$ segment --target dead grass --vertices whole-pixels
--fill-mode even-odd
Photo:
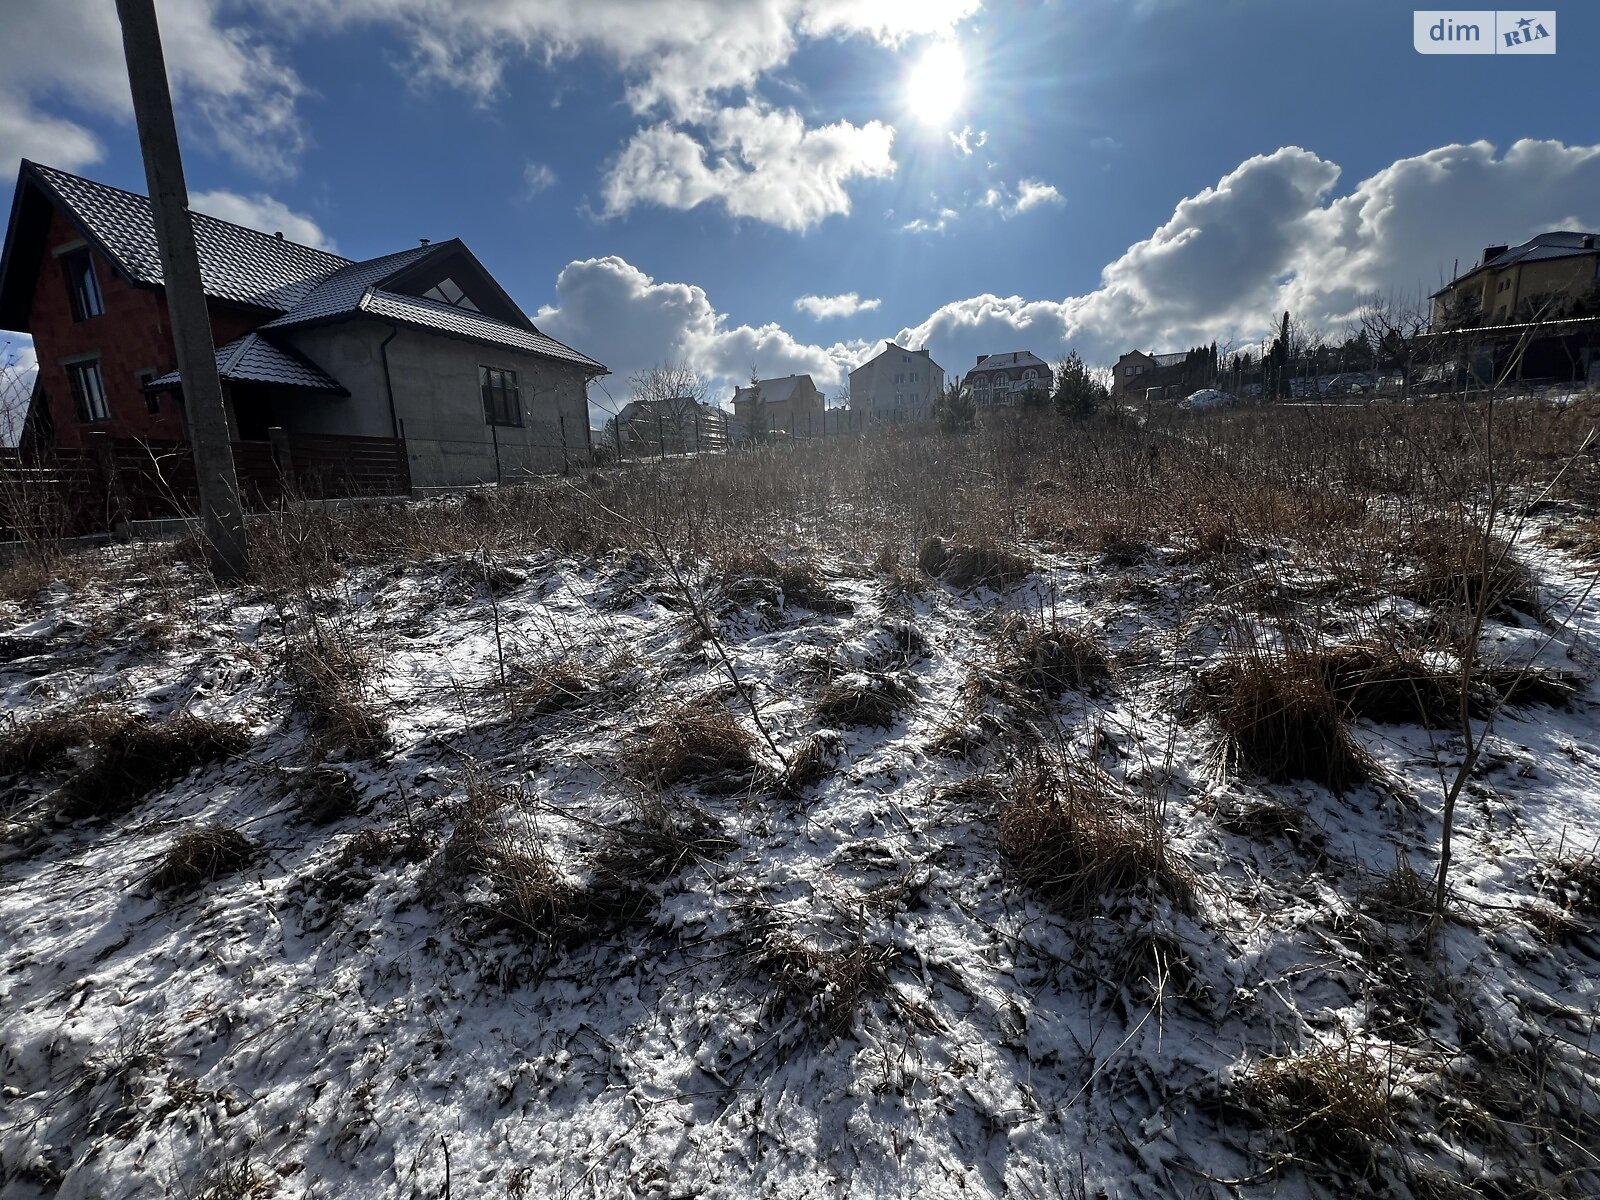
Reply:
[[[262,852],[259,845],[236,830],[213,824],[181,835],[176,839],[148,880],[156,890],[170,894],[196,892],[207,883],[242,870],[256,861]]]
[[[1600,918],[1600,856],[1592,852],[1564,852],[1539,863],[1534,873],[1535,881],[1541,893],[1550,897],[1566,912],[1592,918]]]
[[[1229,803],[1218,807],[1216,818],[1218,826],[1226,831],[1255,841],[1284,840],[1299,847],[1313,844],[1319,839],[1303,809],[1286,803],[1267,799]]]
[[[593,859],[594,887],[632,887],[656,884],[675,877],[691,865],[710,862],[728,853],[736,845],[717,822],[701,808],[685,800],[647,793],[635,798],[632,815],[614,827]]]
[[[766,769],[756,756],[754,738],[729,710],[718,702],[692,699],[677,703],[658,720],[643,727],[623,755],[623,768],[631,778],[650,789],[659,791],[691,783],[717,795],[762,790],[768,782]]]
[[[384,720],[366,696],[366,677],[371,665],[367,657],[346,638],[319,625],[286,646],[286,673],[292,692],[295,709],[304,720],[315,752],[322,755],[344,749],[356,757],[371,757],[387,749],[390,743]]]
[[[72,751],[82,748],[109,733],[122,718],[117,714],[98,706],[77,706],[53,713],[20,719],[8,719],[0,730],[0,775],[35,774],[59,770],[70,763]]]
[[[778,780],[778,793],[783,799],[793,802],[800,800],[804,792],[827,776],[832,769],[831,752],[835,745],[835,739],[823,734],[811,734],[789,755],[788,764]]]
[[[1328,691],[1349,719],[1365,719],[1382,724],[1416,723],[1435,728],[1460,722],[1460,679],[1450,670],[1433,666],[1415,651],[1377,641],[1290,652],[1289,658],[1320,675]]]
[[[1220,664],[1203,673],[1197,684],[1194,709],[1214,722],[1224,738],[1223,753],[1273,783],[1312,780],[1340,793],[1367,781],[1375,770],[1369,758],[1351,739],[1341,708],[1316,665],[1299,656],[1252,652]]]
[[[1600,560],[1600,518],[1592,517],[1567,522],[1550,528],[1543,533],[1541,540],[1546,544],[1591,560]]]
[[[1514,556],[1505,540],[1494,536],[1484,537],[1480,531],[1464,526],[1434,522],[1423,527],[1413,538],[1408,552],[1418,565],[1399,585],[1398,593],[1416,602],[1454,611],[1474,611],[1481,601],[1490,615],[1502,615],[1512,610],[1535,614],[1541,610],[1537,577]]]
[[[1109,659],[1102,645],[1089,634],[1063,626],[1050,619],[1035,619],[1020,613],[1009,616],[1001,627],[996,646],[996,671],[1012,686],[1023,689],[1042,699],[1049,699],[1069,690],[1097,695],[1111,678]]]
[[[863,672],[847,675],[829,684],[819,692],[813,710],[816,719],[826,725],[843,728],[866,726],[888,728],[893,726],[901,713],[915,698],[916,693],[906,681],[893,673],[883,672]]]
[[[891,987],[888,971],[898,955],[892,948],[872,945],[859,936],[827,946],[801,936],[774,920],[755,931],[746,957],[747,967],[764,978],[768,989],[763,1011],[769,1017],[794,1017],[808,1033],[827,1041],[850,1034],[862,1009],[870,999],[889,996]]]
[[[185,714],[162,720],[134,716],[109,724],[99,733],[89,764],[74,774],[62,789],[61,813],[70,819],[105,819],[125,813],[151,791],[181,779],[195,769],[241,753],[250,745],[250,737],[240,725]]]
[[[624,652],[592,662],[576,652],[566,652],[557,655],[530,669],[520,669],[500,698],[506,714],[514,717],[536,719],[574,710],[601,698],[621,691],[628,673],[634,666],[632,657]]]
[[[964,588],[985,585],[999,590],[1009,587],[1027,578],[1034,569],[1031,561],[1019,554],[1003,548],[984,544],[974,545],[947,543],[942,537],[933,537],[926,540],[918,550],[917,565],[926,574],[958,588]]]
[[[1325,1164],[1365,1175],[1372,1167],[1380,1146],[1398,1138],[1399,1105],[1389,1071],[1369,1052],[1353,1045],[1325,1046],[1290,1056],[1264,1058],[1242,1072],[1234,1081],[1234,1093],[1247,1109],[1276,1134],[1289,1154],[1311,1164]]]
[[[1010,797],[999,813],[1000,848],[1024,883],[1071,917],[1084,917],[1102,910],[1108,900],[1117,908],[1138,897],[1163,897],[1184,912],[1195,907],[1195,882],[1192,872],[1171,847],[1159,815],[1146,810],[1112,780],[1090,765],[1070,762],[1056,766],[1037,764],[1013,775],[1009,784]]]
[[[300,819],[312,825],[327,825],[350,817],[358,813],[361,803],[361,793],[349,773],[334,766],[318,765],[297,776],[294,787]]]
[[[726,557],[714,575],[723,596],[734,605],[800,606],[822,614],[842,615],[854,612],[854,605],[830,591],[815,563],[808,558],[789,556],[780,560],[764,552],[743,550]]]

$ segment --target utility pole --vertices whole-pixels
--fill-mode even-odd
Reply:
[[[246,573],[248,558],[243,513],[191,218],[154,0],[116,0],[133,102],[183,392],[208,557],[214,577],[220,581],[236,579]]]

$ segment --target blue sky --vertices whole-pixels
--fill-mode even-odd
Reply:
[[[160,0],[196,206],[361,257],[460,235],[543,327],[614,367],[609,394],[625,399],[628,374],[657,359],[686,358],[722,390],[748,375],[810,371],[827,392],[884,337],[927,345],[946,369],[966,369],[977,353],[1026,348],[1053,359],[1072,346],[1102,365],[1123,351],[1257,340],[1283,308],[1336,332],[1368,293],[1428,291],[1488,243],[1520,240],[1545,227],[1600,226],[1600,150],[1592,66],[1600,19],[1593,3],[1560,8],[1555,57],[1419,57],[1411,46],[1412,9],[1384,2],[993,0],[456,0]],[[0,0],[0,151],[10,175],[23,155],[143,191],[111,0]],[[922,62],[942,63],[930,86]]]

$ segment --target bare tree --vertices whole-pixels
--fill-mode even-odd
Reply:
[[[1374,292],[1362,305],[1356,318],[1359,334],[1368,344],[1379,368],[1390,367],[1399,370],[1401,381],[1401,400],[1410,399],[1418,369],[1431,354],[1429,339],[1430,323],[1429,315],[1422,302],[1391,293],[1387,296]]]
[[[664,455],[670,450],[681,453],[693,448],[695,423],[707,393],[706,382],[685,360],[657,362],[633,375],[629,379],[633,399],[645,410],[644,427],[637,433],[657,443],[658,452]]]

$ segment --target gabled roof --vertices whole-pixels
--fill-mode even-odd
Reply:
[[[344,387],[303,356],[273,344],[256,333],[250,333],[216,350],[218,375],[225,380],[267,383],[341,395],[350,394]],[[145,391],[167,390],[181,386],[180,372],[174,370],[145,384]]]
[[[815,386],[809,374],[803,374],[756,381],[762,402],[775,404],[786,402],[792,398],[801,381],[809,383],[815,391]],[[747,386],[736,388],[735,399],[736,404],[741,398],[746,400],[750,399],[751,388]]]
[[[300,300],[315,282],[349,261],[341,256],[196,212],[192,219],[204,290],[214,298],[270,309],[286,309]],[[36,185],[60,205],[84,235],[129,282],[158,286],[164,281],[150,203],[147,197],[24,160],[18,180],[19,193],[28,184]]]
[[[366,315],[401,322],[442,334],[528,352],[570,363],[596,374],[607,372],[601,363],[541,333],[459,240],[426,244],[360,262],[195,212],[192,216],[206,294],[214,299],[247,305],[279,314],[260,327],[289,329]],[[36,275],[49,211],[40,196],[60,206],[84,236],[130,284],[161,286],[163,278],[148,198],[24,160],[20,171],[0,271],[0,327],[24,328],[30,298],[23,295]],[[505,305],[512,322],[383,287],[432,256],[463,255]]]
[[[1029,351],[1019,351],[987,355],[983,356],[968,373],[969,376],[975,372],[979,373],[1029,367],[1040,368],[1048,372],[1050,368],[1045,362]]]

